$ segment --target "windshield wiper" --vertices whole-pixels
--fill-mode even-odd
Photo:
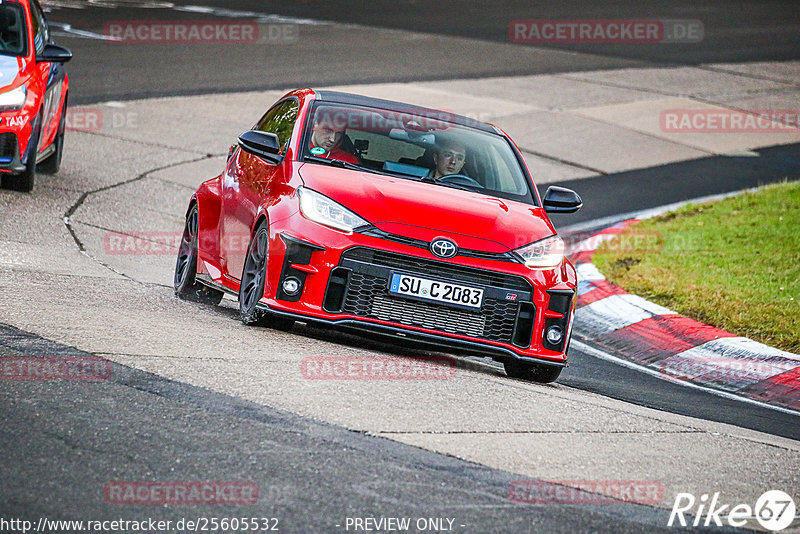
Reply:
[[[452,183],[453,182],[442,182],[434,180],[432,183],[437,185],[468,191],[475,192],[479,192],[484,189],[484,188]]]
[[[319,157],[311,155],[307,155],[303,160],[337,167],[352,170],[364,171],[384,175],[389,175],[389,174],[377,169],[356,164],[351,163],[343,160],[332,158],[333,159]]]

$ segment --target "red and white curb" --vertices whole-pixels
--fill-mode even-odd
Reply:
[[[577,243],[568,254],[576,267],[579,281],[574,332],[595,347],[632,361],[666,379],[688,382],[774,406],[800,412],[800,355],[786,352],[696,321],[630,293],[609,282],[591,262],[593,253],[603,241],[611,239],[639,219],[629,219],[607,228]]]

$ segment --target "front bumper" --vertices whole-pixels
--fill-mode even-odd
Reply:
[[[566,261],[552,269],[530,269],[519,263],[475,257],[457,256],[450,260],[440,260],[425,249],[365,234],[340,232],[314,223],[296,214],[270,225],[270,259],[264,296],[259,303],[263,308],[284,316],[410,337],[442,346],[486,353],[500,359],[516,358],[563,366],[566,362],[565,350],[574,312],[576,277],[574,267]],[[395,271],[484,289],[484,299],[480,310],[471,310],[438,303],[423,302],[389,294],[388,286],[391,276]],[[550,345],[544,337],[545,329],[557,324],[566,334],[558,345]],[[288,278],[294,278],[301,288],[296,294],[286,295],[282,283]]]

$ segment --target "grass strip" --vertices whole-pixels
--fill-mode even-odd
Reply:
[[[785,182],[717,202],[691,205],[632,226],[616,238],[601,245],[591,260],[609,280],[631,292],[699,321],[789,352],[800,353],[800,182]]]

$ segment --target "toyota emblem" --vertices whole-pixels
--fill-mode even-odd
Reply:
[[[458,253],[458,248],[452,240],[444,238],[438,238],[431,241],[430,248],[431,253],[440,258],[447,259],[454,257]]]

